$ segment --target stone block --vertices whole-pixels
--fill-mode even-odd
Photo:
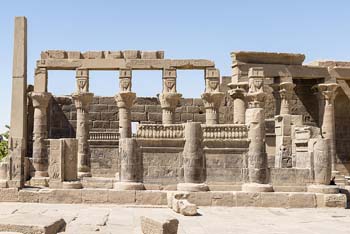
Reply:
[[[93,121],[93,128],[99,128],[103,129],[111,127],[110,126],[110,122],[108,121]]]
[[[108,105],[108,112],[118,112],[119,109],[118,109],[117,105]]]
[[[194,115],[191,113],[182,113],[181,116],[181,120],[182,122],[193,121],[193,119]]]
[[[193,203],[199,206],[211,206],[212,204],[212,193],[210,192],[191,192],[188,197],[187,200],[191,203]]]
[[[157,51],[141,51],[141,59],[157,59]]]
[[[115,105],[116,105],[116,101],[115,101],[114,97],[99,97],[99,104]]]
[[[316,198],[315,194],[311,193],[289,193],[289,203],[288,207],[291,208],[315,208],[316,206]]]
[[[111,189],[113,188],[114,179],[110,178],[89,177],[88,177],[84,177],[86,178],[83,178],[82,183],[84,188],[88,188]],[[104,153],[106,153],[105,156],[107,156],[107,152]]]
[[[261,193],[261,206],[264,207],[273,207],[288,208],[289,193],[270,192],[266,192],[268,193]]]
[[[143,113],[141,112],[132,112],[131,115],[131,121],[135,121],[138,122],[143,121],[147,121],[147,115],[144,111]]]
[[[117,119],[118,113],[114,112],[101,112],[101,120],[104,121],[114,121],[118,119],[118,117]]]
[[[180,102],[180,106],[192,106],[193,104],[193,99],[191,98],[181,98]]]
[[[82,57],[81,52],[79,51],[67,51],[68,59],[81,59]]]
[[[139,105],[160,105],[160,103],[157,97],[137,97],[136,100],[136,104]]]
[[[167,203],[167,193],[162,191],[156,191],[148,190],[150,191],[144,190],[145,191],[139,190],[141,191],[136,191],[136,204],[141,205],[139,204],[146,205],[166,205]]]
[[[82,189],[82,202],[85,203],[107,203],[108,199],[108,189]]]
[[[345,194],[316,194],[317,203],[317,207],[322,207],[339,208],[346,208],[347,203],[347,199]]]
[[[237,202],[237,207],[261,207],[261,193],[242,192],[239,191],[240,192],[236,192]]]
[[[65,59],[67,58],[67,54],[66,51],[60,50],[49,50],[47,51],[46,52],[49,60],[50,59]]]
[[[108,105],[106,104],[93,104],[95,105],[91,105],[89,111],[92,112],[106,112],[108,109]]]
[[[186,109],[187,112],[190,113],[199,113],[200,109],[199,107],[195,106],[187,106]]]
[[[82,201],[82,190],[78,189],[43,189],[38,192],[39,194],[39,203],[47,203],[70,204],[81,203]]]
[[[236,205],[235,202],[235,193],[231,192],[212,192],[212,194],[211,199],[212,197],[211,205],[214,206],[222,206],[231,207]]]
[[[62,218],[47,216],[40,214],[33,215],[29,213],[27,214],[17,213],[19,214],[13,214],[6,216],[0,218],[0,232],[2,231],[13,232],[17,232],[25,234],[55,234],[59,232],[65,231],[66,223]]]
[[[123,51],[123,57],[126,59],[136,59],[141,58],[140,51],[136,50],[127,50]]]
[[[124,191],[108,190],[108,201],[109,203],[118,204],[134,204],[136,201],[136,191]]]
[[[144,112],[145,110],[145,106],[143,105],[133,105],[131,108],[131,112]]]
[[[110,129],[119,129],[119,121],[110,121]]]
[[[160,113],[148,113],[148,121],[161,122],[162,122],[162,114]]]
[[[160,105],[145,105],[144,107],[146,112],[154,112],[161,113],[162,111],[162,109]]]
[[[18,198],[19,202],[25,202],[34,203],[38,203],[39,201],[39,194],[37,190],[21,190],[20,189]]]
[[[119,59],[123,58],[123,55],[121,51],[104,51],[104,55],[106,59]]]
[[[0,188],[0,202],[17,202],[18,200],[18,196],[19,192],[17,188]]]
[[[179,222],[177,219],[169,217],[159,216],[150,218],[150,217],[141,216],[141,229],[143,234],[177,234],[178,226]]]
[[[266,64],[275,64],[296,65],[301,65],[305,59],[305,55],[303,54],[282,53],[262,52],[240,51],[238,52],[233,52],[232,51],[231,56],[235,63],[237,61],[245,63]]]
[[[204,106],[203,99],[199,98],[194,98],[193,101],[193,105],[196,106]]]
[[[194,122],[198,122],[205,123],[206,121],[206,114],[194,114]]]
[[[89,112],[89,118],[91,121],[100,120],[101,120],[101,113],[99,112]],[[76,116],[76,111],[75,114]],[[72,115],[72,112],[71,113]]]
[[[85,52],[82,54],[84,59],[100,59],[104,58],[104,56],[103,51],[89,51]]]

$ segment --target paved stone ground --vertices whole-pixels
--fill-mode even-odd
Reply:
[[[288,234],[286,233],[311,234],[350,233],[350,210],[342,209],[291,209],[269,208],[236,208],[214,207],[201,207],[199,211],[201,215],[194,217],[185,217],[177,214],[166,208],[133,207],[113,205],[97,205],[79,204],[75,205],[59,204],[7,203],[0,203],[0,218],[13,214],[28,213],[33,214],[33,218],[37,214],[64,218],[67,223],[67,233],[82,234],[125,234],[140,234],[140,216],[144,215],[149,216],[156,215],[173,216],[179,219],[180,223],[179,229],[179,233],[184,234],[263,234]]]

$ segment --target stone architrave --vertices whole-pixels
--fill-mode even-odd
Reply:
[[[120,174],[119,172],[120,179],[119,177],[120,182],[115,183],[114,188],[118,190],[144,190],[143,179],[143,164],[142,155],[136,141],[136,139],[132,138],[121,138],[119,144],[120,166]]]
[[[245,96],[247,92],[248,83],[244,82],[240,82],[236,83],[232,83],[228,84],[228,85],[230,89],[228,92],[231,97],[233,100],[233,104],[234,108],[233,113],[233,123],[236,124],[245,124],[245,119],[246,105]]]
[[[212,68],[208,68],[205,72],[205,91],[201,96],[201,97],[203,101],[206,112],[206,124],[209,125],[218,124],[219,122],[219,108],[223,99],[225,95],[223,92],[220,92],[220,73],[218,69]]]
[[[71,94],[73,99],[77,110],[77,120],[76,139],[78,139],[78,174],[79,178],[86,177],[91,177],[91,164],[90,166],[91,154],[88,140],[89,138],[89,106],[93,99],[93,93],[79,92]]]
[[[248,102],[248,108],[246,114],[246,123],[249,126],[248,137],[250,141],[248,153],[248,163],[249,183],[242,186],[242,190],[252,192],[269,192],[273,191],[272,186],[266,183],[267,181],[267,155],[265,149],[265,124],[264,103],[266,95],[263,90],[264,80],[264,70],[259,67],[249,68],[249,90],[246,97]]]
[[[162,92],[159,97],[160,102],[162,110],[162,123],[165,124],[174,124],[175,122],[175,110],[182,96],[181,94],[177,93],[176,86],[176,79],[177,75],[176,73],[176,69],[164,69],[163,72],[163,88]]]
[[[131,108],[136,98],[136,93],[131,92],[127,91],[123,91],[116,95],[115,98],[119,111],[119,128],[120,138],[129,138],[132,136],[131,121]]]
[[[319,90],[324,97],[325,101],[324,112],[323,116],[322,129],[322,134],[325,139],[329,139],[330,141],[330,146],[332,171],[334,174],[336,171],[336,167],[337,159],[336,161],[335,134],[335,127],[334,106],[334,101],[337,94],[337,90],[339,86],[338,84],[334,83],[330,83],[328,84],[319,84],[318,87]]]
[[[290,114],[290,103],[292,95],[292,92],[295,86],[296,85],[291,82],[283,82],[279,85],[280,89],[279,93],[281,98],[281,102],[280,115],[283,115]]]
[[[183,191],[208,191],[208,185],[204,184],[205,180],[205,168],[203,144],[203,134],[202,130],[201,123],[197,122],[189,122],[185,124],[185,142],[183,154],[184,172],[184,183],[179,183],[176,190]]]
[[[77,189],[82,188],[82,185],[78,179],[77,162],[77,146],[78,140],[73,138],[63,138],[59,139],[50,139],[49,141],[50,149],[48,173],[50,178],[50,188],[62,188]]]
[[[15,17],[14,38],[13,66],[12,87],[12,93],[10,133],[9,142],[9,154],[0,164],[3,175],[1,179],[3,184],[2,187],[11,187],[20,188],[24,186],[25,179],[24,176],[24,157],[26,156],[27,136],[27,60],[27,19],[24,17]]]
[[[34,110],[33,138],[33,164],[35,172],[34,176],[31,181],[31,184],[38,185],[47,186],[48,172],[48,154],[45,140],[47,139],[48,130],[47,127],[47,108],[50,100],[52,96],[51,93],[41,92],[31,92],[30,95],[33,104]]]

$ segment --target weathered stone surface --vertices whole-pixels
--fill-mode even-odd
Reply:
[[[136,201],[136,192],[134,191],[121,191],[109,190],[108,193],[108,201],[109,203],[118,204],[134,204]]]
[[[108,199],[108,190],[106,189],[82,189],[81,193],[82,195],[82,202],[85,203],[107,203]]]
[[[145,190],[147,191],[136,191],[136,204],[142,205],[140,204],[149,205],[166,205],[167,203],[167,193],[162,191],[149,191]]]
[[[160,217],[162,216],[154,217],[148,217],[142,216],[141,219],[141,225],[142,233],[145,234],[177,234],[178,226],[179,222],[177,219],[168,217]]]
[[[305,59],[305,55],[303,54],[281,53],[259,52],[241,51],[237,52],[232,52],[231,55],[233,61],[244,62],[244,63],[263,64],[275,64],[296,65],[301,65]]]
[[[82,190],[70,189],[63,189],[65,190],[56,189],[50,190],[52,189],[49,189],[45,190],[40,190],[39,193],[39,202],[42,203],[65,203],[69,204],[76,203],[82,203]]]
[[[62,219],[57,218],[53,217],[43,216],[45,215],[38,214],[34,216],[31,214],[15,214],[0,218],[0,231],[6,231],[19,232],[25,234],[35,234],[39,233],[46,234],[55,234],[59,232],[64,231],[66,226],[66,222]]]
[[[346,195],[344,194],[316,194],[317,203],[317,207],[323,207],[340,208],[346,208],[347,202]]]
[[[0,201],[3,202],[13,202],[18,201],[18,193],[19,193],[17,188],[0,188]]]

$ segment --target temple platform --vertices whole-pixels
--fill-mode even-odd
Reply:
[[[174,191],[154,190],[120,191],[112,189],[93,189],[89,188],[81,189],[67,189],[27,188],[19,190],[6,188],[8,189],[0,189],[0,202],[18,202],[41,203],[72,204],[110,204],[125,205],[158,206],[167,206],[167,197]],[[236,207],[268,207],[291,208],[320,208],[324,207],[347,208],[347,197],[350,191],[343,189],[345,193],[333,194],[327,194],[304,192],[254,192],[232,191],[218,191],[196,192],[189,192],[188,201],[199,206],[213,206]]]

